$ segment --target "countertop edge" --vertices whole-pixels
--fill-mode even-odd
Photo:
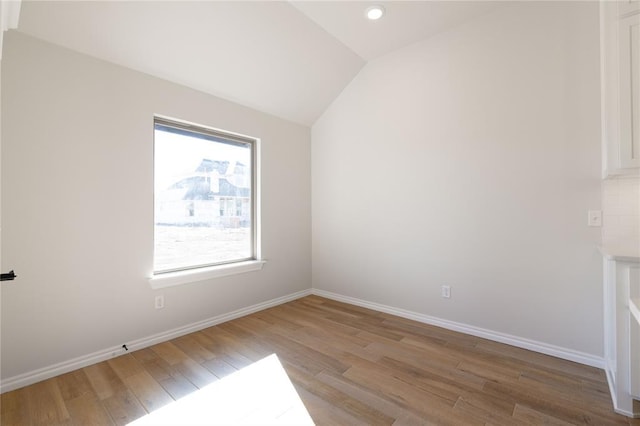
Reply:
[[[621,262],[636,263],[640,263],[640,254],[629,253],[629,250],[624,250],[617,248],[612,247],[598,246],[598,249],[604,258],[608,260],[612,260]]]

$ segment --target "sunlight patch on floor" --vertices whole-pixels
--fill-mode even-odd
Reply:
[[[158,425],[245,424],[312,425],[313,421],[310,416],[276,355],[273,354],[228,376],[130,423],[129,426]]]

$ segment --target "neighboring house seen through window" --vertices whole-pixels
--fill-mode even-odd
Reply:
[[[184,270],[256,259],[255,170],[256,140],[246,137],[207,128],[156,117],[154,123],[154,274]]]

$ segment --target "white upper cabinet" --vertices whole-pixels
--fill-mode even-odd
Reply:
[[[619,29],[620,65],[620,163],[621,168],[640,167],[640,13],[620,19]]]
[[[622,0],[621,2],[620,0],[619,11],[619,15],[623,15],[639,11],[640,9],[640,0]]]
[[[603,167],[605,177],[620,175],[637,175],[640,171],[640,0],[627,0],[618,2],[601,1],[601,28],[602,110]]]

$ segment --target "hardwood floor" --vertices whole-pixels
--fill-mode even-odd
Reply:
[[[481,425],[552,424],[640,425],[640,419],[630,419],[614,413],[603,371],[567,361],[315,296],[304,298],[103,362],[1,395],[1,425],[100,425],[125,424],[276,352],[315,424],[422,424]]]

